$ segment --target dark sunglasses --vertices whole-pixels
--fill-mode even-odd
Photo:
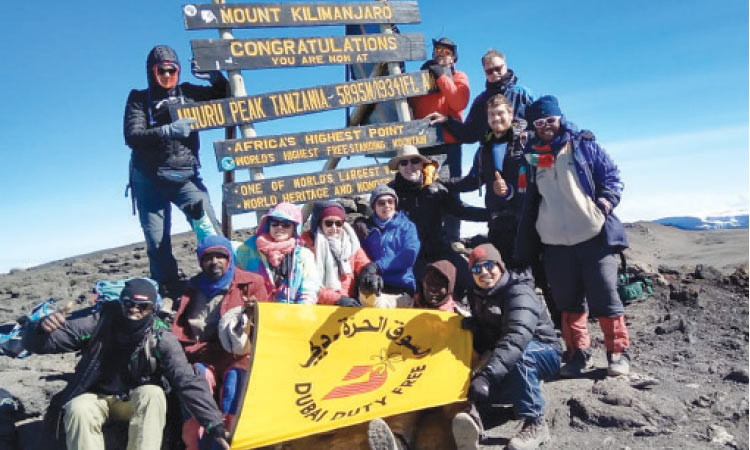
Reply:
[[[331,227],[335,226],[339,228],[342,228],[344,223],[342,220],[326,220],[322,223],[327,227]]]
[[[147,311],[152,307],[152,303],[147,301],[145,302],[137,302],[130,299],[125,299],[127,300],[122,300],[122,304],[125,309],[130,309],[135,306],[138,310],[143,311]]]
[[[553,124],[559,119],[555,116],[548,116],[550,117],[542,118],[533,121],[533,125],[537,127],[541,127],[545,125],[546,124]]]
[[[441,55],[452,56],[453,52],[448,48],[444,47],[435,47],[433,53],[437,55]]]
[[[393,198],[389,197],[390,198],[378,199],[375,204],[378,206],[382,206],[391,205],[395,204],[395,200]]]
[[[489,68],[488,68],[484,70],[486,75],[490,75],[494,73],[496,73],[501,74],[503,69],[506,66],[497,66]]]
[[[269,224],[270,227],[274,227],[291,228],[293,224],[289,221],[280,220],[270,219]]]
[[[490,272],[496,264],[495,262],[491,261],[487,261],[482,263],[474,265],[471,267],[471,271],[473,274],[477,274],[481,273],[483,268]]]
[[[176,69],[172,67],[168,68],[161,68],[161,67],[156,69],[159,75],[169,74],[171,75],[175,74],[177,70]]]
[[[403,167],[406,167],[410,162],[412,165],[416,165],[423,161],[421,160],[423,159],[416,157],[409,159],[403,159],[399,161],[399,165]]]

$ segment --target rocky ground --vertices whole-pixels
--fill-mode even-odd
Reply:
[[[547,402],[547,418],[554,441],[546,448],[567,449],[663,449],[748,448],[748,230],[684,231],[645,222],[627,225],[632,248],[626,253],[630,264],[655,280],[656,290],[654,297],[628,305],[626,311],[632,344],[633,374],[626,378],[607,378],[602,336],[596,323],[592,323],[595,367],[583,379],[554,381],[544,385]],[[73,299],[80,308],[88,304],[95,281],[148,275],[148,263],[143,244],[137,244],[72,258],[0,276],[0,324],[11,322],[28,312],[32,306],[50,297],[63,303]],[[24,409],[18,416],[20,449],[33,449],[42,414],[50,397],[63,386],[76,361],[76,355],[33,356],[23,359],[0,356],[0,386],[21,400]],[[197,273],[192,235],[182,235],[174,239],[175,253],[186,276]],[[509,420],[491,429],[485,449],[503,448],[520,427],[519,421]],[[120,439],[111,448],[125,448]],[[235,233],[240,239],[245,233]]]

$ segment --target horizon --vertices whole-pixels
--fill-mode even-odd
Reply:
[[[637,1],[615,6],[593,0],[583,0],[574,4],[477,1],[457,14],[449,14],[454,3],[443,0],[418,1],[422,23],[398,25],[402,33],[422,33],[429,53],[431,39],[447,35],[457,43],[460,53],[456,68],[468,74],[471,89],[469,105],[485,86],[479,58],[491,46],[506,54],[508,65],[535,96],[555,94],[566,117],[583,129],[591,129],[621,170],[625,185],[622,201],[614,212],[625,222],[680,216],[704,217],[725,211],[749,211],[750,197],[748,193],[748,3],[734,0],[709,5],[698,0],[653,2]],[[0,205],[6,219],[0,273],[144,241],[139,221],[130,211],[130,198],[123,198],[130,152],[122,138],[122,115],[129,90],[145,88],[144,57],[154,45],[165,43],[175,48],[183,65],[182,82],[206,84],[189,74],[190,40],[216,38],[217,30],[185,31],[180,3],[137,0],[128,4],[114,4],[111,11],[102,14],[100,4],[85,0],[72,4],[35,5],[11,3],[3,33],[11,45],[0,80],[8,87],[0,117],[5,141],[0,177],[4,193]],[[344,82],[344,66],[242,70],[249,94]],[[255,124],[258,136],[342,127],[344,119],[343,109]],[[223,139],[223,130],[201,131],[202,174],[218,216],[221,203],[221,174],[216,168],[212,142]],[[235,38],[343,35],[343,26],[232,30]],[[324,161],[266,168],[266,178],[320,170]],[[234,230],[254,226],[252,213],[233,217]],[[374,158],[355,157],[341,162],[339,169],[375,163]],[[186,220],[173,208],[173,234],[188,231]],[[464,144],[463,173],[470,167],[477,144]],[[483,204],[483,200],[474,193],[461,195],[468,203]],[[423,61],[408,61],[407,72],[417,71]],[[509,20],[498,20],[486,12],[496,12]],[[236,181],[244,181],[248,175],[239,172]],[[461,229],[474,229],[466,221]]]

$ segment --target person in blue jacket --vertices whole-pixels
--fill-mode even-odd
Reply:
[[[527,146],[526,157],[530,165],[530,176],[516,244],[517,259],[534,260],[542,250],[546,272],[555,303],[561,312],[561,332],[567,351],[567,363],[561,370],[561,377],[578,377],[589,364],[591,340],[587,329],[588,314],[597,318],[604,335],[609,374],[615,376],[629,374],[630,364],[628,353],[629,337],[624,315],[624,308],[617,291],[617,261],[614,255],[627,247],[624,226],[612,212],[620,200],[623,187],[618,168],[605,151],[599,146],[590,132],[580,132],[564,118],[555,96],[543,96],[526,109],[526,120],[534,125],[536,137]]]
[[[375,264],[382,277],[383,283],[382,292],[378,296],[375,304],[369,305],[365,302],[364,306],[391,307],[411,307],[413,303],[413,296],[416,290],[416,283],[413,270],[420,248],[420,243],[415,224],[402,212],[397,210],[398,196],[393,189],[384,184],[380,184],[372,191],[370,201],[374,214],[365,221],[366,229],[360,236],[364,250]]]

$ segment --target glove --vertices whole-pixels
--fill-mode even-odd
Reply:
[[[432,75],[436,81],[440,76],[445,75],[452,76],[452,74],[449,67],[446,67],[435,63],[428,66],[429,71]]]
[[[190,135],[191,131],[191,125],[197,121],[191,118],[183,118],[168,124],[162,125],[159,129],[162,136],[168,138],[186,138]]]
[[[360,301],[356,299],[350,297],[342,296],[335,303],[335,305],[339,306],[350,307],[361,307],[362,305]]]
[[[202,218],[204,214],[204,210],[202,200],[190,204],[184,205],[182,209],[185,214],[193,220],[198,220]]]
[[[199,79],[208,80],[211,84],[215,84],[220,78],[222,76],[220,72],[215,70],[209,71],[200,71],[194,58],[191,58],[191,71],[194,77]]]
[[[484,375],[480,374],[472,379],[468,393],[467,398],[471,401],[475,403],[489,403],[489,396],[490,384],[488,379]]]
[[[223,424],[219,423],[209,429],[208,433],[212,438],[216,440],[221,439],[228,439],[228,434],[223,425]]]
[[[383,281],[382,277],[379,273],[379,270],[376,264],[372,262],[365,266],[360,274],[359,283],[359,290],[369,295],[374,293],[379,295],[382,291],[383,287]]]
[[[353,224],[353,228],[358,237],[360,242],[364,242],[369,234],[369,230],[367,226],[366,220],[362,218],[357,218]]]
[[[476,328],[476,322],[474,318],[472,317],[463,317],[461,321],[461,328],[469,331],[474,332]]]

